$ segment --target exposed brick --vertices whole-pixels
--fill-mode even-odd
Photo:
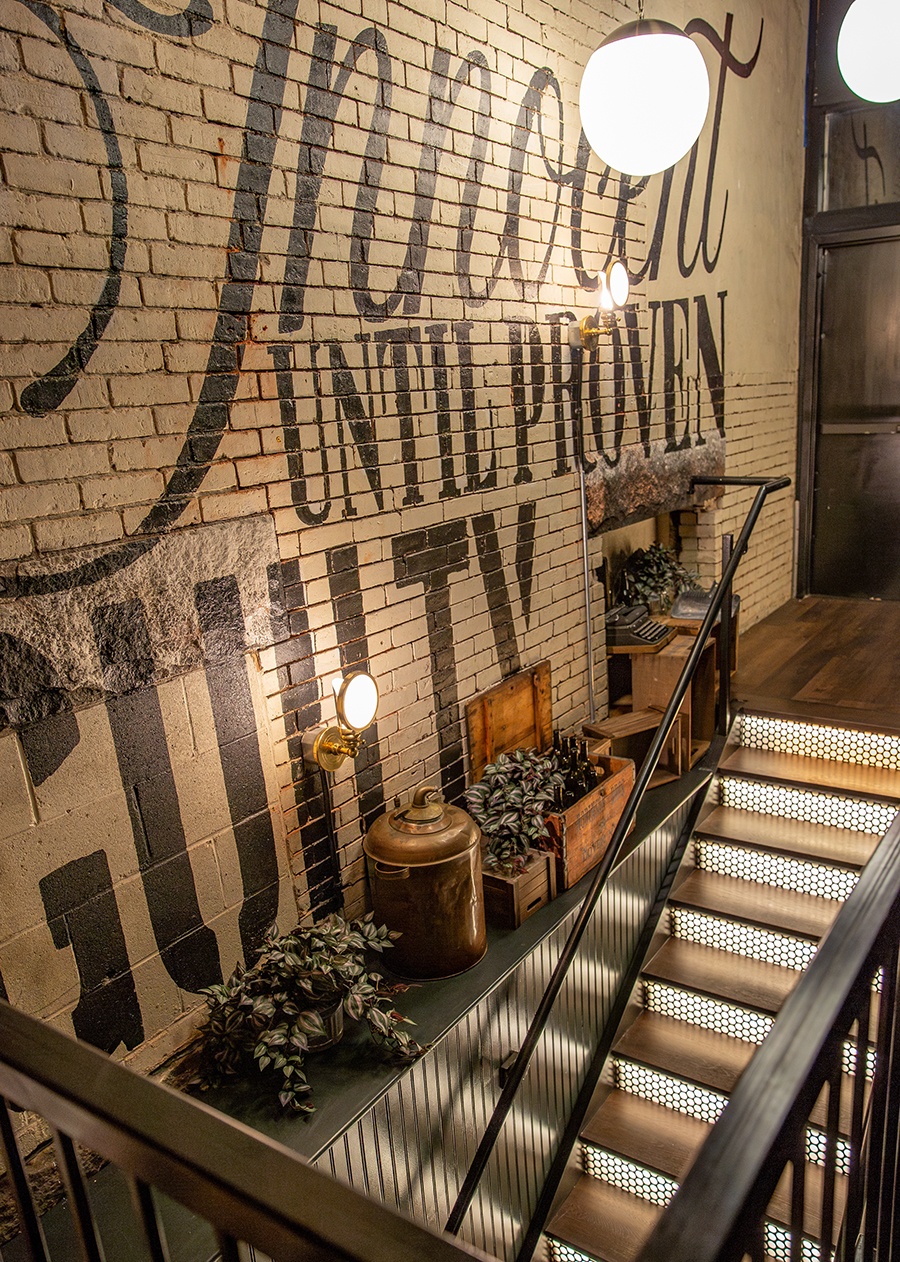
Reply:
[[[81,484],[81,491],[85,509],[89,511],[95,509],[104,509],[120,505],[129,505],[154,501],[163,489],[163,477],[157,472],[123,474],[101,478],[84,479]]]

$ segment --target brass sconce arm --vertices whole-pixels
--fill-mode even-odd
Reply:
[[[345,677],[339,676],[332,680],[337,716],[337,724],[323,724],[306,732],[301,740],[304,760],[326,772],[335,772],[347,758],[356,758],[365,742],[361,734],[374,720],[379,700],[378,686],[373,677],[366,671],[354,671]]]

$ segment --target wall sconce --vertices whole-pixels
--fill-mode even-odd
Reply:
[[[586,316],[578,324],[581,346],[591,352],[597,348],[601,334],[610,331],[614,324],[613,313],[624,306],[629,296],[630,286],[627,269],[622,261],[617,259],[611,262],[600,274],[600,291],[598,301],[598,313]],[[601,321],[597,323],[597,314]]]
[[[689,37],[675,25],[655,19],[643,19],[643,3],[638,20],[623,25],[607,37],[589,59],[581,82],[579,104],[582,126],[588,142],[600,158],[616,170],[635,176],[652,175],[673,165],[692,148],[705,122],[709,103],[709,78],[701,52]]]
[[[900,11],[895,0],[854,0],[843,19],[837,42],[837,61],[842,78],[853,93],[863,99],[875,103],[885,103],[900,100]]]
[[[338,675],[332,680],[338,724],[320,727],[303,734],[303,758],[326,771],[333,772],[341,766],[346,758],[356,758],[364,742],[361,734],[374,721],[379,701],[379,691],[375,679],[365,671],[355,671],[345,676]]]

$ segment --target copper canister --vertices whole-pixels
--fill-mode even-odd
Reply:
[[[426,979],[446,977],[461,973],[479,961],[487,950],[481,872],[481,830],[464,810],[437,800],[437,790],[427,785],[416,790],[411,804],[380,816],[371,827],[363,844],[367,858],[376,921],[402,933],[386,961],[391,970],[409,978]]]

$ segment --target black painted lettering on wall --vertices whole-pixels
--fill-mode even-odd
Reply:
[[[562,330],[577,319],[572,311],[552,312],[546,317],[551,327],[550,363],[556,452],[556,463],[553,470],[553,476],[560,476],[570,471],[566,415],[566,402],[568,397],[570,411],[569,424],[574,426],[574,414],[580,411],[582,376],[582,360],[580,355],[572,355],[568,357],[567,371],[564,372]],[[575,432],[575,446],[578,447],[578,436]]]
[[[310,910],[316,920],[340,904],[340,888],[336,888],[330,861],[330,848],[320,781],[316,772],[304,763],[302,744],[303,733],[322,722],[322,711],[305,590],[298,561],[291,560],[270,568],[270,589],[281,613],[273,627],[281,707],[284,717],[297,812],[295,826],[298,830]],[[293,822],[288,815],[287,824],[289,835],[293,830]]]
[[[362,595],[363,587],[356,546],[348,546],[327,550],[326,565],[342,671],[370,670],[368,640]],[[366,831],[383,811],[385,803],[383,784],[381,746],[377,721],[365,733],[365,744],[353,763],[361,818]]]
[[[681,436],[677,436],[677,397],[685,398],[685,360],[690,353],[689,303],[686,299],[666,300],[661,303],[663,331],[663,381],[666,451],[668,453],[686,449],[691,443],[689,419]],[[676,332],[676,309],[683,314],[683,328],[679,337]]]
[[[269,353],[273,359],[280,416],[290,479],[292,503],[299,518],[304,524],[311,525],[319,524],[327,518],[330,510],[330,502],[327,498],[322,507],[315,510],[310,504],[304,467],[302,431],[297,417],[296,396],[292,369],[294,350],[291,345],[280,344],[269,347]],[[321,405],[317,394],[317,405],[319,412],[319,428],[321,433]],[[319,345],[312,343],[310,352],[313,357]],[[325,482],[327,496],[328,486],[326,469]]]
[[[662,176],[656,217],[647,256],[643,264],[638,268],[635,261],[629,262],[629,272],[632,284],[637,284],[646,278],[651,281],[657,280],[673,181],[675,166],[666,169]]]
[[[243,899],[238,922],[245,959],[253,960],[265,931],[276,919],[279,891],[279,872],[260,750],[257,724],[247,675],[244,621],[237,581],[232,574],[195,585],[195,601],[203,638],[205,673],[242,881]]]
[[[862,121],[862,140],[857,137],[855,116],[851,115],[850,120],[852,142],[856,155],[863,164],[863,169],[865,196],[864,205],[870,205],[869,162],[874,161],[878,168],[881,177],[882,187],[880,197],[885,198],[887,194],[885,168],[877,147],[869,144],[867,123]]]
[[[328,340],[327,345],[335,410],[344,486],[345,516],[356,516],[356,510],[352,505],[347,477],[346,444],[342,418],[346,419],[354,446],[379,510],[384,509],[384,503],[372,406],[372,396],[370,392],[368,413],[356,386],[340,343]]]
[[[421,585],[424,591],[427,630],[430,655],[430,678],[435,708],[435,722],[438,740],[441,783],[445,799],[453,803],[460,798],[465,787],[462,731],[460,717],[449,586],[451,573],[468,569],[468,541],[465,521],[457,520],[435,527],[407,532],[393,539],[394,577],[398,587]]]
[[[592,275],[588,273],[584,265],[583,246],[583,208],[588,166],[591,160],[592,150],[583,130],[579,137],[575,165],[570,175],[570,182],[572,190],[570,221],[572,266],[575,272],[577,285],[588,292],[594,292],[599,286],[599,273]],[[599,200],[604,194],[610,178],[610,169],[607,164],[597,186],[596,195]]]
[[[106,852],[99,850],[87,856],[67,863],[39,881],[39,888],[54,945],[61,950],[71,947],[79,977],[80,997],[72,1013],[73,1026],[77,1037],[111,1054],[122,1044],[130,1050],[144,1041],[144,1028]]]
[[[473,516],[472,524],[480,570],[484,586],[498,660],[503,678],[518,671],[521,665],[514,623],[512,606],[507,585],[495,516],[492,512]]]
[[[711,400],[717,429],[724,438],[725,432],[725,393],[724,380],[725,340],[725,300],[728,290],[717,293],[720,304],[720,346],[717,347],[705,295],[696,295],[694,299],[697,313],[697,334],[698,354],[697,377],[699,386],[701,360]]]
[[[193,994],[223,979],[215,933],[202,922],[185,836],[158,695],[153,685],[152,651],[141,602],[134,600],[97,608],[93,615],[94,630],[108,694],[106,706],[151,921],[163,964],[177,985]]]
[[[255,287],[274,151],[277,143],[288,62],[292,53],[297,0],[268,0],[258,54],[251,84],[227,250],[226,277],[221,289],[217,317],[200,397],[179,456],[163,492],[137,528],[147,535],[74,567],[50,574],[5,576],[0,582],[0,595],[35,595],[68,590],[106,578],[131,564],[157,544],[162,533],[171,528],[185,510],[206,475],[228,422],[229,410],[237,387]]]
[[[678,264],[682,275],[686,277],[692,275],[702,251],[704,269],[709,273],[715,269],[722,246],[728,202],[727,189],[724,196],[717,244],[711,253],[710,248],[710,218],[727,74],[731,72],[742,78],[749,77],[756,65],[761,49],[765,19],[760,19],[760,29],[756,50],[748,62],[740,62],[730,50],[735,15],[729,11],[726,15],[724,35],[720,36],[704,19],[692,19],[685,28],[687,35],[697,34],[705,37],[720,58],[719,72],[713,118],[701,225],[696,247],[691,258],[687,259],[686,239],[688,218],[693,192],[699,142],[692,148],[687,169],[678,231]]]
[[[357,196],[351,230],[350,277],[357,309],[364,318],[379,320],[387,318],[399,304],[403,294],[397,291],[382,303],[375,302],[368,289],[368,247],[374,232],[374,214],[380,187],[391,109],[391,62],[383,34],[374,28],[365,29],[353,40],[336,76],[333,71],[337,27],[320,25],[315,36],[302,126],[295,198],[294,220],[289,240],[279,326],[281,332],[297,331],[304,322],[303,306],[315,228],[319,193],[338,109],[359,59],[370,51],[375,53],[377,72],[376,98],[357,186]]]
[[[531,600],[535,543],[535,533],[537,505],[535,501],[527,501],[518,505],[515,563],[521,608],[527,630],[530,626]]]
[[[23,4],[53,32],[73,62],[91,102],[106,151],[111,197],[112,213],[106,278],[100,295],[93,307],[85,325],[73,344],[53,367],[21,392],[21,406],[30,415],[43,416],[60,406],[73,388],[92,357],[118,304],[127,245],[128,201],[127,183],[113,117],[92,66],[72,34],[56,12],[37,0],[22,0]]]
[[[6,725],[18,731],[32,784],[39,786],[59,768],[81,739],[77,719],[71,711],[72,700],[53,663],[29,643],[0,631],[0,731]],[[79,699],[83,704],[92,698],[91,693],[83,692]]]
[[[111,4],[131,20],[147,29],[159,34],[182,38],[194,37],[202,34],[212,26],[212,11],[209,0],[193,0],[180,12],[172,14],[162,14],[146,6],[139,0],[108,0]]]
[[[543,410],[545,377],[544,353],[539,326],[532,322],[526,323],[508,322],[511,371],[511,388],[514,413],[517,469],[514,481],[516,485],[530,482],[533,477],[529,461],[529,430],[540,421]],[[526,385],[524,345],[527,340],[529,351],[530,382]],[[528,388],[530,384],[532,405],[528,405]]]
[[[406,492],[402,502],[405,507],[423,502],[418,469],[414,413],[412,405],[411,378],[408,349],[413,344],[421,368],[420,330],[412,326],[379,330],[375,335],[379,368],[384,368],[388,347],[394,375],[396,409],[400,420],[401,458],[403,463]]]
[[[490,463],[487,469],[482,473],[478,435],[479,431],[472,351],[470,340],[471,331],[474,326],[471,321],[454,322],[453,330],[458,349],[462,398],[462,407],[465,462],[467,476],[466,491],[470,492],[491,489],[497,486],[497,454],[492,423],[487,429],[490,446]]]
[[[616,466],[620,459],[627,417],[626,368],[622,332],[624,325],[632,382],[632,394],[637,413],[640,438],[645,456],[649,459],[652,397],[651,388],[655,363],[656,337],[655,310],[652,319],[648,370],[645,375],[640,339],[636,304],[629,304],[619,313],[611,331],[611,341],[613,356],[613,431],[611,449],[603,433],[602,388],[601,364],[597,353],[592,354],[588,372],[588,407],[595,443],[606,465],[611,468]]]
[[[461,494],[455,475],[452,428],[452,415],[450,407],[449,378],[445,345],[446,323],[427,326],[425,331],[430,343],[435,396],[436,425],[437,429],[442,484],[440,494],[440,499],[455,498]]]

